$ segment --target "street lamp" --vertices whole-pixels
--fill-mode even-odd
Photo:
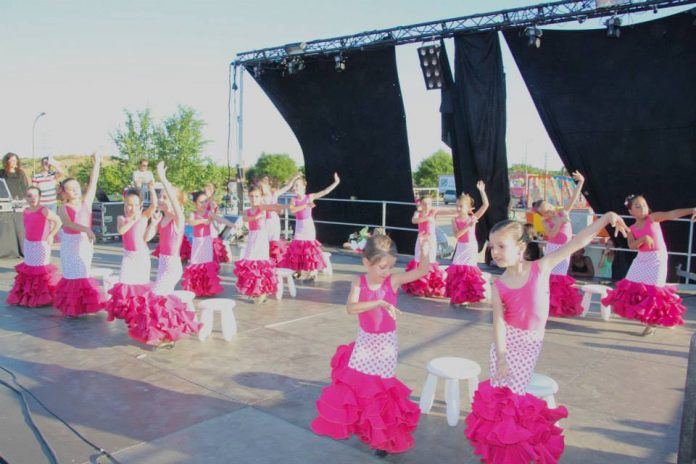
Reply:
[[[34,120],[32,128],[32,171],[35,171],[35,128],[37,123],[39,119],[47,113],[44,112],[39,113]]]

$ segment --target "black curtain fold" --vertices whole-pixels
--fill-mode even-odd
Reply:
[[[601,212],[612,210],[625,214],[624,199],[630,193],[644,193],[652,210],[662,211],[696,204],[696,189],[690,188],[696,171],[696,33],[691,14],[687,12],[632,26],[623,26],[620,39],[608,38],[605,30],[562,31],[544,30],[541,48],[529,48],[521,30],[505,31],[505,37],[550,137],[567,169],[581,171],[587,178],[585,195],[594,210]],[[671,223],[663,226],[669,250],[683,252],[688,249],[688,225]],[[615,278],[623,276],[632,254],[617,258]],[[670,259],[670,268],[678,261]]]
[[[296,136],[303,151],[309,193],[319,191],[331,183],[335,171],[341,176],[341,184],[329,197],[345,199],[378,200],[413,202],[413,191],[405,115],[396,66],[394,46],[343,54],[346,59],[346,70],[337,73],[333,56],[303,57],[304,69],[289,76],[281,65],[267,69],[255,79],[285,119]],[[313,214],[316,220],[363,224],[382,224],[382,204],[334,202],[318,202]],[[339,245],[346,241],[348,234],[360,227],[317,223],[317,238],[324,243]],[[414,206],[390,204],[387,208],[387,225],[414,228],[410,221]],[[388,230],[389,235],[395,239],[400,252],[411,253],[416,233]]]
[[[457,194],[467,193],[473,196],[478,207],[482,203],[476,184],[478,180],[484,180],[491,207],[478,224],[477,233],[480,248],[488,237],[488,232],[494,224],[507,218],[510,199],[505,138],[506,128],[506,97],[505,78],[498,34],[493,32],[455,36],[455,70],[453,78],[444,45],[441,50],[446,87],[442,92],[441,110],[442,116],[442,139],[452,150]]]

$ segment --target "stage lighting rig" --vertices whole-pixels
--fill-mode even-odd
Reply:
[[[621,32],[620,27],[622,23],[620,17],[613,16],[605,21],[605,25],[607,28],[607,37],[614,38],[620,38]]]
[[[346,68],[346,59],[343,53],[338,53],[338,54],[334,56],[335,65],[335,69],[337,72],[341,72],[345,70]]]
[[[441,47],[438,43],[433,45],[429,45],[418,48],[418,55],[427,90],[435,90],[444,88],[445,86],[440,58],[440,51]]]
[[[529,47],[540,48],[541,44],[541,38],[543,35],[543,31],[535,26],[531,27],[527,27],[524,32],[524,33],[527,38],[527,43]]]

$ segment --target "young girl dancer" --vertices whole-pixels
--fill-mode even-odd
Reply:
[[[193,291],[198,296],[212,296],[223,292],[220,282],[219,271],[220,264],[214,260],[213,241],[211,234],[211,225],[216,222],[221,222],[234,227],[234,225],[225,219],[216,215],[213,211],[208,208],[208,196],[203,192],[197,192],[193,194],[195,209],[190,215],[188,222],[193,228],[193,240],[190,264],[184,270],[182,281],[182,289]]]
[[[218,235],[218,230],[215,223],[211,227],[211,234],[213,237],[213,257],[215,262],[222,263],[230,262],[230,258],[227,252],[227,250],[223,241]],[[212,183],[207,183],[204,188],[203,191],[206,195],[208,199],[207,211],[217,216],[219,215],[219,207],[215,199],[215,185]]]
[[[73,317],[96,312],[104,308],[105,304],[104,298],[95,279],[89,277],[93,254],[93,244],[95,236],[91,229],[92,217],[92,204],[95,196],[100,167],[101,159],[98,154],[93,154],[93,167],[87,189],[83,198],[79,183],[73,178],[65,178],[60,185],[64,202],[58,212],[63,224],[63,232],[60,243],[60,253],[62,272],[63,276],[56,288],[55,301],[54,306],[62,312],[64,316]]]
[[[143,305],[129,323],[129,333],[131,337],[143,343],[163,347],[172,347],[174,342],[189,333],[197,333],[201,325],[195,321],[195,313],[188,311],[187,304],[172,294],[183,273],[179,252],[185,225],[185,217],[182,205],[184,201],[184,195],[167,180],[165,164],[160,161],[157,166],[157,172],[163,187],[159,200],[159,210],[154,213],[144,240],[149,241],[158,229],[160,240],[160,252],[156,280]]]
[[[267,221],[267,212],[279,209],[274,205],[262,204],[261,188],[253,187],[249,192],[249,199],[251,207],[244,212],[243,219],[247,224],[249,233],[243,256],[235,262],[234,273],[237,277],[236,288],[243,294],[260,303],[265,302],[267,294],[275,294],[277,289],[277,279],[274,266],[269,257]]]
[[[319,192],[306,194],[306,181],[301,178],[295,180],[293,190],[296,195],[291,204],[290,211],[295,214],[296,219],[294,236],[283,259],[278,265],[278,267],[291,269],[300,273],[300,278],[315,278],[317,271],[324,269],[326,265],[321,250],[321,245],[316,239],[316,232],[311,210],[314,206],[314,200],[321,198],[333,191],[340,184],[340,179],[337,173],[334,173],[334,181],[330,186]]]
[[[625,204],[630,214],[636,221],[630,228],[628,238],[629,248],[638,250],[638,255],[633,261],[625,278],[618,282],[615,290],[609,291],[607,296],[601,301],[603,305],[611,305],[614,311],[622,317],[637,320],[646,325],[643,335],[652,335],[658,325],[670,327],[683,324],[682,314],[686,312],[686,308],[681,304],[681,299],[672,288],[666,286],[667,266],[668,255],[661,228],[658,223],[690,215],[696,210],[692,208],[678,209],[666,212],[651,212],[643,195],[630,195],[626,200]]]
[[[422,259],[417,269],[403,273],[389,274],[395,265],[397,253],[395,244],[385,235],[374,235],[368,239],[363,254],[363,263],[367,273],[353,280],[347,303],[347,313],[358,315],[359,323],[358,335],[355,342],[338,347],[331,361],[331,384],[325,388],[316,403],[318,415],[310,425],[315,433],[337,439],[346,439],[354,434],[374,449],[378,455],[404,452],[414,445],[412,433],[416,429],[420,413],[419,407],[409,399],[410,389],[395,377],[397,363],[398,343],[396,332],[396,315],[401,313],[396,307],[398,287],[426,275],[429,268],[429,241],[421,242]]]
[[[475,233],[476,224],[487,210],[489,205],[483,181],[479,181],[476,186],[480,193],[482,200],[482,205],[475,213],[473,209],[474,205],[474,199],[469,194],[462,194],[457,201],[456,207],[458,215],[452,221],[452,226],[457,243],[452,264],[447,269],[446,296],[450,298],[451,304],[461,304],[469,302],[475,303],[484,299],[484,286],[485,282],[478,267],[478,245]]]
[[[568,215],[581,194],[585,178],[577,171],[572,174],[577,184],[570,202],[562,210],[557,210],[544,200],[534,201],[533,210],[542,216],[544,229],[547,241],[544,253],[550,253],[568,243],[572,237],[572,229]],[[558,317],[571,317],[580,315],[583,311],[581,304],[582,296],[579,290],[573,287],[576,280],[567,275],[570,262],[570,258],[562,261],[551,271],[550,284],[550,315]]]
[[[107,292],[112,296],[107,304],[108,320],[123,319],[130,325],[130,321],[142,310],[142,303],[145,295],[151,290],[150,275],[151,266],[149,249],[145,240],[145,235],[149,219],[157,208],[158,201],[152,180],[147,186],[151,203],[147,210],[143,211],[142,196],[141,189],[133,188],[128,188],[124,194],[124,215],[117,218],[117,231],[122,237],[124,254],[122,259],[118,282]]]
[[[465,435],[483,463],[500,464],[557,464],[564,449],[562,430],[554,424],[568,414],[565,407],[550,409],[545,401],[526,393],[541,350],[549,308],[549,274],[556,265],[566,259],[575,251],[587,245],[600,230],[610,224],[623,234],[628,231],[620,217],[611,211],[578,234],[564,246],[536,261],[529,262],[523,258],[527,240],[522,223],[509,220],[500,222],[491,230],[490,237],[493,258],[499,267],[505,268],[503,275],[495,282],[492,293],[493,315],[493,342],[490,352],[490,380],[480,383],[475,394],[471,412],[466,419]]]
[[[269,249],[269,256],[274,266],[281,262],[287,248],[286,242],[281,239],[281,224],[279,214],[273,210],[266,211],[266,227],[268,231]],[[286,193],[293,185],[296,180],[300,178],[300,174],[295,174],[286,185],[279,189],[273,191],[267,176],[264,177],[259,184],[262,194],[263,203],[267,205],[277,204],[279,197]]]
[[[62,224],[58,216],[45,206],[40,206],[41,192],[36,186],[27,187],[26,200],[28,205],[23,214],[25,232],[24,247],[24,262],[15,266],[16,274],[14,285],[6,300],[8,304],[30,307],[37,307],[53,304],[56,285],[59,279],[56,266],[50,263],[51,247],[55,236]]]
[[[412,223],[418,225],[418,237],[416,242],[414,259],[409,262],[406,268],[407,271],[417,268],[421,259],[420,251],[422,241],[429,241],[429,254],[430,269],[426,276],[422,276],[420,279],[403,286],[404,291],[415,296],[437,297],[441,297],[445,296],[446,277],[444,272],[439,267],[437,259],[436,217],[444,215],[432,206],[432,198],[428,195],[424,195],[417,203],[417,207],[412,219]]]

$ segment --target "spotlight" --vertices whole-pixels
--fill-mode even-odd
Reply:
[[[305,63],[300,57],[296,57],[286,62],[286,66],[285,71],[288,75],[296,74],[301,71],[305,68]]]
[[[442,75],[443,74],[440,59],[440,54],[441,48],[439,44],[429,45],[418,48],[418,55],[427,90],[434,90],[444,88],[444,81]]]
[[[524,32],[524,33],[527,38],[528,42],[528,46],[531,47],[540,48],[541,44],[541,38],[543,34],[543,31],[539,29],[535,26],[531,27],[527,27]]]
[[[587,20],[587,16],[583,16],[585,15],[577,17],[578,23],[582,24],[583,23]]]
[[[346,68],[346,60],[342,53],[338,53],[338,54],[334,56],[335,65],[335,69],[337,72],[341,72],[345,70]]]
[[[621,18],[614,16],[604,21],[607,28],[607,37],[614,38],[620,38],[621,32],[620,25],[621,27]]]
[[[284,46],[285,51],[288,56],[293,56],[300,55],[304,54],[308,43],[302,42],[298,43],[288,44]]]
[[[658,7],[655,5],[653,5],[652,10],[654,14],[657,14],[658,12]]]
[[[259,78],[262,75],[263,71],[263,70],[260,63],[257,63],[253,68],[253,74],[255,78]]]

